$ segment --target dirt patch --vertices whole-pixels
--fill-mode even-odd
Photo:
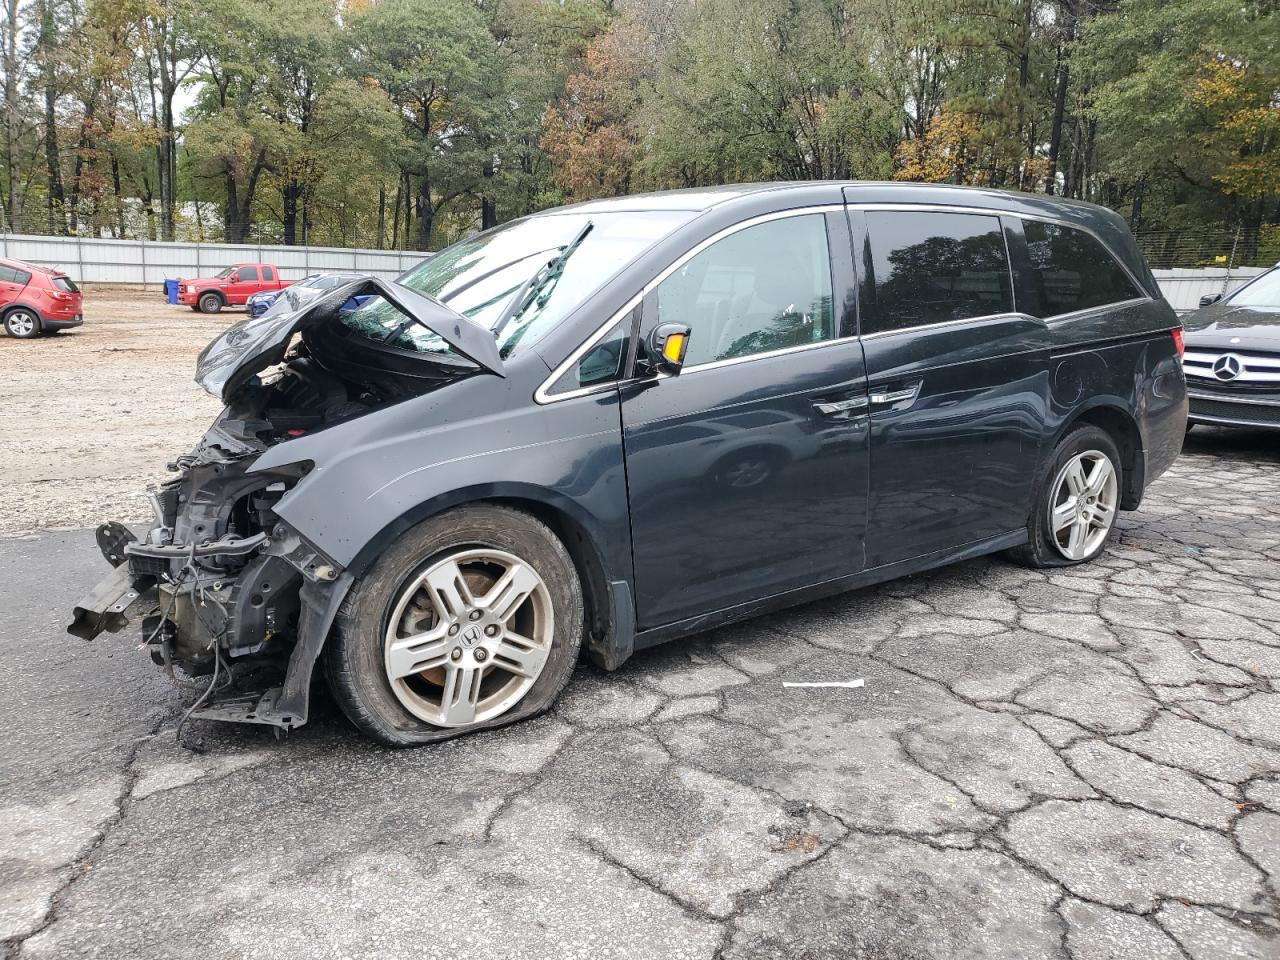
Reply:
[[[24,342],[0,335],[0,403],[10,414],[0,422],[0,461],[5,481],[5,496],[0,499],[0,534],[43,528],[93,526],[105,519],[142,520],[150,515],[143,493],[147,484],[165,477],[165,463],[190,449],[221,407],[218,401],[204,393],[193,381],[195,356],[218,333],[244,316],[243,310],[204,315],[166,302],[155,289],[86,288],[83,327]]]

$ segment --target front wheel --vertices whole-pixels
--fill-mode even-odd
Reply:
[[[7,313],[4,318],[4,327],[7,334],[12,337],[22,339],[30,339],[39,336],[42,328],[39,319],[32,311],[22,308],[18,308]]]
[[[198,305],[199,311],[205,313],[217,313],[222,309],[223,301],[219,295],[210,293],[203,295],[199,298]]]
[[[476,504],[428,519],[403,535],[353,587],[341,609],[325,655],[329,683],[342,710],[363,733],[390,746],[413,746],[465,732],[507,724],[547,710],[567,683],[578,655],[584,624],[582,590],[575,567],[563,544],[549,528],[526,513],[503,507]]]
[[[1012,552],[1016,559],[1037,568],[1073,565],[1091,560],[1100,554],[1114,534],[1123,477],[1118,449],[1109,435],[1098,427],[1086,424],[1073,429],[1060,441],[1036,494],[1028,524],[1028,543]]]

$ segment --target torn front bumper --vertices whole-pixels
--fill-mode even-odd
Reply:
[[[171,669],[177,664],[190,676],[209,676],[220,657],[232,678],[231,685],[191,714],[198,718],[265,724],[291,730],[308,722],[309,692],[315,663],[351,580],[280,523],[272,533],[245,537],[229,536],[196,544],[139,543],[118,523],[99,527],[99,545],[113,570],[76,605],[68,632],[89,641],[103,632],[116,633],[140,620],[145,644],[155,664]]]

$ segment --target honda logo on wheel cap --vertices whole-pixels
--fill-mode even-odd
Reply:
[[[1219,380],[1230,381],[1238,378],[1243,370],[1243,364],[1239,357],[1233,354],[1227,354],[1218,358],[1213,364],[1212,371]]]

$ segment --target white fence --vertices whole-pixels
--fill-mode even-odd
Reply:
[[[1153,271],[1164,297],[1179,314],[1197,310],[1201,296],[1230,293],[1265,271],[1265,268],[1251,268],[1237,267],[1232,269],[1222,268],[1159,269]]]
[[[428,254],[411,251],[260,245],[207,244],[25,235],[0,235],[0,256],[61,269],[77,281],[93,283],[160,284],[167,278],[209,276],[229,265],[245,262],[275,263],[284,279],[297,280],[313,272],[349,270],[390,279],[422,261]]]

